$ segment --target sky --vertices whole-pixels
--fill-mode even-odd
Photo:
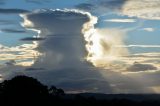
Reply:
[[[115,94],[124,93],[146,93],[160,93],[160,43],[159,39],[160,27],[160,0],[1,0],[0,3],[0,77],[0,81],[6,80],[18,75],[26,75],[34,77],[43,83],[49,85],[49,86],[54,85],[63,89],[68,93],[82,93],[86,92]]]

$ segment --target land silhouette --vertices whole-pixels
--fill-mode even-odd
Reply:
[[[148,94],[99,94],[90,93],[70,94],[65,94],[65,92],[61,89],[54,86],[49,87],[45,85],[44,85],[36,79],[31,77],[25,76],[17,76],[13,78],[12,79],[3,81],[0,85],[0,102],[2,106],[120,106],[118,105],[127,106],[160,106],[160,95]]]

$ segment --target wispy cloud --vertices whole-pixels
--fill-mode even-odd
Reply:
[[[115,45],[115,47],[119,47],[128,48],[136,47],[141,48],[160,48],[160,45]]]
[[[10,29],[0,29],[1,32],[10,33],[26,33],[26,31],[24,30]]]
[[[28,37],[20,39],[22,41],[38,41],[45,40],[45,38],[37,37]]]
[[[25,13],[30,12],[28,10],[20,9],[8,9],[0,8],[0,14],[14,14]]]
[[[144,29],[140,29],[148,32],[154,32],[156,30],[153,28],[142,28]]]
[[[132,23],[137,21],[134,19],[108,19],[103,21],[108,22],[113,22],[126,23]]]

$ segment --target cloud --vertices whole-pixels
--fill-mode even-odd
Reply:
[[[160,45],[115,45],[115,47],[120,48],[135,48],[133,47],[140,48],[160,48]]]
[[[133,62],[136,57],[122,57],[122,55],[128,56],[126,48],[115,48],[116,45],[123,45],[123,38],[125,35],[126,31],[119,29],[101,29],[93,27],[97,23],[97,18],[93,16],[89,13],[76,10],[71,10],[67,9],[61,10],[60,9],[54,10],[43,10],[45,9],[36,11],[38,10],[32,12],[21,15],[24,20],[22,25],[29,30],[37,32],[37,36],[35,37],[45,38],[45,40],[38,41],[37,39],[35,48],[31,48],[28,44],[21,47],[15,48],[8,48],[2,47],[3,53],[1,58],[5,57],[6,60],[10,61],[15,56],[16,65],[11,66],[7,67],[1,69],[1,73],[5,79],[6,76],[10,77],[19,74],[25,74],[37,78],[44,83],[48,85],[54,84],[58,87],[64,88],[68,92],[87,92],[116,93],[137,93],[155,92],[146,87],[151,86],[146,83],[146,80],[137,80],[137,77],[139,74],[135,77],[127,75],[123,75],[122,73],[128,64]],[[90,62],[86,61],[86,56],[88,56],[88,51],[86,50],[86,46],[90,46],[88,48],[93,57],[103,58],[103,63],[106,67],[94,67]],[[154,60],[158,54],[142,54],[149,57],[143,58],[145,57],[137,58],[143,63],[138,63],[143,70],[148,69],[146,68],[153,69],[154,66],[158,69],[158,64],[153,63],[153,67],[150,66],[152,62],[146,63],[143,62],[152,58],[151,56],[155,56]],[[26,58],[28,63],[28,61],[34,60],[30,66],[21,66],[19,65],[27,61],[21,61],[17,58],[19,54],[21,59]],[[15,55],[14,51],[23,51]],[[41,55],[36,54],[35,51],[36,49]],[[111,60],[111,64],[105,64],[105,63]],[[9,55],[6,55],[7,51]]]
[[[131,17],[136,17],[144,19],[155,20],[160,20],[160,4],[159,0],[91,0],[93,1],[89,1],[86,3],[81,4],[75,7],[79,7],[79,9],[80,9],[92,12],[98,14],[102,15],[106,14],[110,12],[115,13],[122,15],[125,15]]]
[[[20,39],[22,41],[38,41],[45,40],[45,38],[35,37],[28,37]]]
[[[137,21],[134,19],[108,19],[103,21],[108,22],[113,22],[126,23],[132,23]]]
[[[36,56],[41,55],[35,50],[34,49],[38,46],[35,44],[24,44],[19,46],[13,47],[9,47],[2,45],[0,45],[0,51],[1,49],[0,56],[0,61],[4,61],[0,63],[2,64],[0,65],[4,64],[8,65],[9,64],[15,65],[30,66],[34,63],[34,60],[38,57]]]
[[[132,65],[125,70],[133,72],[145,71],[156,70],[157,70],[157,67],[153,66],[155,65],[149,64],[143,64],[136,62],[134,62],[133,65]]]
[[[23,30],[11,29],[2,29],[0,30],[1,32],[10,33],[25,33],[27,31]]]
[[[140,29],[148,32],[154,32],[156,30],[153,28],[142,28],[144,29]]]
[[[143,65],[143,64],[146,65],[152,65],[158,69],[156,70],[149,70],[144,72],[149,72],[153,73],[157,71],[159,71],[160,67],[159,63],[160,63],[159,59],[160,55],[160,53],[158,52],[151,52],[147,53],[142,53],[130,54],[126,56],[123,56],[119,58],[124,64],[121,65],[124,67],[119,67],[119,70],[121,70],[122,74],[124,69],[126,74],[127,73],[129,72],[130,73],[130,71],[125,69],[129,68],[128,67],[128,65],[130,65],[129,67],[135,65],[132,63],[136,62]],[[127,70],[128,72],[126,72]]]
[[[14,14],[25,13],[30,12],[28,10],[20,9],[6,9],[0,8],[0,14]]]
[[[41,41],[42,42],[37,41],[38,45],[37,50],[42,54],[35,62],[31,67],[31,69],[34,68],[28,74],[35,77],[39,78],[43,82],[48,83],[46,84],[51,84],[51,83],[55,85],[63,88],[68,91],[94,91],[101,92],[105,87],[105,91],[110,91],[106,80],[106,84],[104,87],[104,83],[100,84],[103,79],[104,81],[104,79],[100,74],[98,71],[92,71],[95,67],[90,63],[85,60],[87,53],[85,45],[85,40],[82,31],[83,27],[86,22],[90,26],[85,28],[89,28],[93,26],[96,21],[92,23],[92,18],[97,19],[89,13],[76,10],[71,10],[67,9],[61,10],[59,9],[55,10],[49,9],[51,10],[42,10],[26,14],[24,14],[20,15],[24,18],[23,26],[31,30],[38,31],[39,31],[38,36],[46,39]],[[46,70],[38,72],[40,71],[37,71],[37,75],[34,69],[36,68],[40,68],[42,67]],[[99,84],[99,88],[100,89],[96,90],[94,88],[98,86]],[[45,77],[47,77],[47,81],[46,82]],[[68,86],[69,83],[71,87]]]
[[[88,41],[88,49],[87,49],[89,54],[87,59],[91,62],[92,62],[94,66],[99,67],[108,67],[109,64],[114,64],[111,62],[117,61],[119,56],[126,55],[128,54],[128,50],[125,48],[116,48],[113,46],[119,45],[123,45],[124,43],[124,41],[123,41],[126,34],[126,31],[121,29],[112,28],[108,29],[104,28],[98,28],[93,32],[91,32],[90,39]]]
[[[154,20],[160,20],[160,1],[158,0],[127,0],[127,2],[122,6],[121,13],[124,15],[126,15],[130,17],[136,17],[145,19]]]
[[[41,64],[47,65],[47,67],[52,67],[50,68],[57,67],[76,67],[78,65],[83,64],[82,60],[85,60],[86,52],[83,36],[81,31],[84,23],[89,21],[90,17],[88,13],[78,11],[74,10],[45,10],[47,11],[42,10],[42,11],[30,13],[22,16],[25,19],[23,23],[25,27],[32,29],[40,30],[42,32],[38,35],[41,37],[46,39],[41,42],[38,42],[39,45],[38,48],[39,51],[45,54],[42,58],[43,62]],[[48,59],[51,61],[47,64],[45,64]],[[31,23],[33,24],[28,25],[27,22]]]

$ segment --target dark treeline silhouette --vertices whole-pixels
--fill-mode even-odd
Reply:
[[[104,97],[102,99],[98,99],[96,98],[96,94],[88,96],[87,93],[82,95],[83,94],[65,94],[63,90],[61,89],[59,89],[54,86],[48,87],[44,85],[37,80],[31,77],[23,76],[17,76],[10,80],[6,80],[1,83],[0,84],[0,105],[5,106],[120,106],[118,105],[127,106],[160,106],[160,98],[155,100],[154,99],[146,100],[137,100],[127,99],[122,97],[120,98],[116,98],[108,99]],[[111,95],[106,95],[106,97],[109,96]]]

